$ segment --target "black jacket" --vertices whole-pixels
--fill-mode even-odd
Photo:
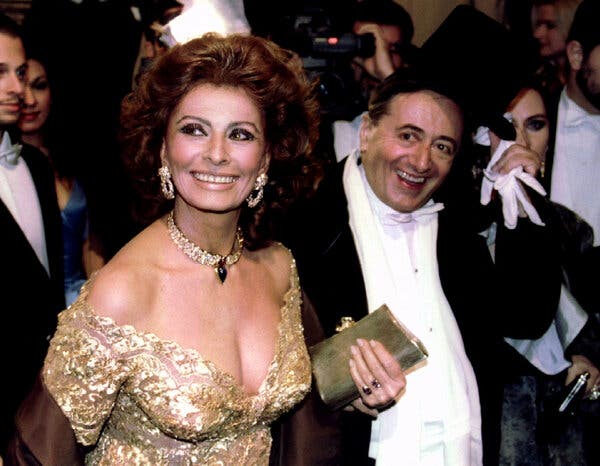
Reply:
[[[19,404],[30,390],[41,367],[47,350],[48,341],[56,326],[56,316],[64,306],[62,241],[61,219],[55,192],[54,177],[46,157],[34,147],[24,144],[21,155],[26,162],[35,184],[43,218],[45,238],[50,269],[50,276],[45,270],[18,224],[4,203],[0,201],[0,243],[2,247],[2,265],[0,269],[1,308],[2,320],[0,343],[1,370],[5,381],[0,411],[0,453],[4,451],[9,436],[13,430],[12,419]]]
[[[496,246],[497,262],[493,263],[484,238],[475,231],[469,212],[459,205],[448,205],[439,215],[437,251],[441,284],[459,325],[467,354],[471,361],[478,381],[482,411],[485,464],[497,464],[503,373],[509,369],[503,337],[537,338],[545,332],[554,316],[559,296],[560,272],[556,242],[552,228],[541,228],[521,219],[515,230],[499,228]],[[347,201],[342,184],[343,160],[330,176],[323,181],[315,198],[299,205],[291,215],[282,235],[283,242],[291,248],[297,262],[302,287],[312,301],[327,335],[332,335],[341,316],[352,316],[356,321],[368,313],[364,282],[348,219]],[[370,427],[370,420],[355,413],[343,414],[343,464],[366,464]]]

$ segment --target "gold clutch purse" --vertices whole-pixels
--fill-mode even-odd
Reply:
[[[357,338],[368,340],[376,340],[382,343],[401,365],[404,372],[429,356],[428,352],[419,339],[415,336],[394,317],[388,307],[384,305],[355,323],[348,323],[352,319],[342,318],[342,328],[338,328],[339,333],[309,348],[311,358],[313,374],[320,397],[330,408],[335,409],[344,406],[360,396],[357,388],[350,374],[349,361],[351,356],[350,345],[356,345]]]

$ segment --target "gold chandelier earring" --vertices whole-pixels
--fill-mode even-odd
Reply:
[[[253,190],[250,194],[246,199],[246,201],[249,207],[252,208],[256,207],[262,199],[264,194],[264,188],[268,180],[268,177],[266,173],[262,173],[256,178]]]
[[[162,165],[159,169],[158,172],[160,179],[160,185],[163,196],[167,199],[170,200],[174,198],[174,186],[172,182],[172,177],[169,169],[166,165]]]

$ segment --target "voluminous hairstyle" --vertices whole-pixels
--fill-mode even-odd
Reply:
[[[160,151],[171,114],[184,97],[197,86],[205,84],[243,89],[262,111],[265,121],[266,150],[270,157],[269,178],[262,203],[255,210],[243,205],[240,220],[248,248],[255,249],[264,246],[272,237],[274,224],[285,212],[290,203],[313,192],[321,172],[321,165],[312,152],[318,137],[319,111],[314,85],[307,78],[299,59],[269,40],[255,36],[236,34],[224,37],[212,32],[201,37],[173,47],[160,57],[143,76],[137,88],[125,98],[122,105],[120,138],[125,165],[129,168],[136,191],[134,196],[133,215],[143,226],[171,209],[173,202],[163,198],[157,173],[161,164]]]

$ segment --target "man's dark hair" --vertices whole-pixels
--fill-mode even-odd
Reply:
[[[578,7],[567,38],[567,42],[575,40],[581,44],[585,56],[588,56],[592,49],[600,44],[600,27],[598,23],[600,16],[600,2],[597,0],[584,0]]]
[[[453,101],[464,111],[465,103],[459,92],[449,86],[439,74],[429,72],[429,70],[415,66],[406,68],[402,68],[394,72],[375,88],[371,95],[368,108],[369,116],[372,121],[376,124],[388,111],[390,101],[396,96],[400,94],[417,92],[422,91],[433,91]]]
[[[0,33],[13,37],[18,38],[22,38],[22,32],[21,28],[18,23],[6,14],[0,11]]]
[[[354,7],[352,17],[353,21],[370,22],[378,24],[398,26],[402,32],[402,42],[408,44],[412,42],[414,31],[414,25],[410,14],[399,4],[392,0],[366,0],[358,2]]]

